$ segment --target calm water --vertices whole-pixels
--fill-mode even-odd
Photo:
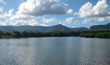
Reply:
[[[70,37],[49,37],[51,38],[45,37],[47,38],[29,38],[23,39],[25,38],[17,39],[0,39],[0,65],[110,65],[110,39],[104,39],[88,38]]]

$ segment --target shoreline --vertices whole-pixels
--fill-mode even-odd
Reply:
[[[110,39],[110,31],[62,31],[48,32],[26,32],[28,31],[21,32],[17,31],[9,32],[4,32],[0,31],[0,39],[7,38],[34,38],[47,37],[77,37],[90,38],[99,38],[106,39]]]
[[[62,37],[60,38],[65,37],[77,37],[81,38],[85,38],[89,39],[87,38],[98,39],[110,39],[110,38],[102,38],[90,37],[86,37],[74,36],[48,36],[46,37],[23,37],[18,38],[16,37],[4,38],[0,38],[1,39],[22,39],[35,38],[47,38],[48,37],[49,38],[57,37],[59,38]]]

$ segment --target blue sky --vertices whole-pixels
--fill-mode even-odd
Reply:
[[[0,0],[0,25],[10,25],[17,26],[24,25],[41,26],[49,26],[58,24],[62,24],[69,27],[89,27],[93,25],[105,24],[110,23],[110,4],[109,0]]]

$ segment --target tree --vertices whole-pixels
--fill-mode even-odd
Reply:
[[[0,31],[0,38],[2,38],[3,33],[4,32]]]
[[[21,33],[17,31],[13,31],[11,35],[13,37],[21,38],[19,37],[21,37]]]

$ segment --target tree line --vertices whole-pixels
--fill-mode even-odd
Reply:
[[[96,33],[84,33],[80,34],[80,37],[84,37],[93,38],[110,38],[110,32],[100,32]]]
[[[70,36],[75,36],[86,37],[90,37],[95,38],[93,37],[100,38],[110,38],[110,31],[60,31],[46,32],[32,32],[26,31],[22,32],[16,31],[10,32],[6,32],[0,31],[0,38],[22,38],[35,37],[57,37]]]

